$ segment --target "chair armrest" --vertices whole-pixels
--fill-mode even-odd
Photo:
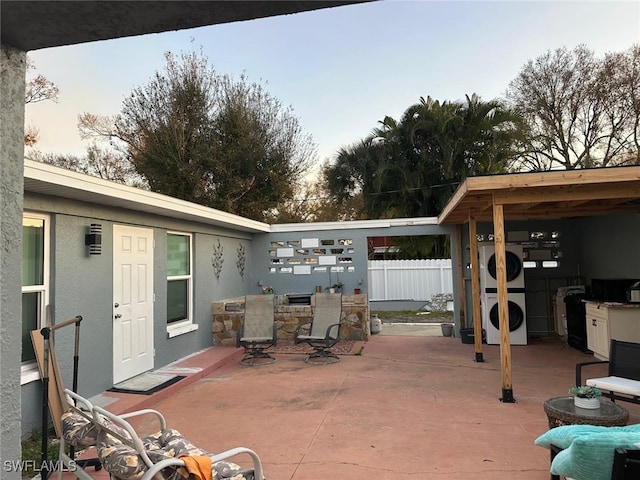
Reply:
[[[160,428],[157,430],[163,431],[167,429],[165,417],[158,411],[153,409],[143,409],[135,411],[118,415],[119,419],[126,419],[144,415],[151,415],[155,416],[159,423]]]
[[[263,479],[262,464],[260,459],[256,452],[247,448],[243,447],[237,447],[231,449],[212,456],[213,463],[224,460],[243,453],[248,454],[252,459],[254,475],[253,478],[257,480]]]
[[[307,323],[300,324],[297,326],[294,332],[294,338],[298,336],[299,335],[301,330],[304,328],[308,329],[310,332],[310,330],[312,323],[313,322],[305,322]]]
[[[242,347],[241,337],[242,338],[244,334],[244,323],[240,324],[236,332],[236,348]]]
[[[589,365],[602,364],[607,364],[610,362],[608,361],[591,361],[589,362],[584,362],[576,364],[576,375],[575,379],[576,381],[575,385],[578,386],[582,385],[582,367]]]
[[[251,458],[253,466],[253,478],[258,479],[263,479],[263,470],[261,461],[258,455],[253,451],[244,447],[237,447],[214,455],[210,455],[212,462],[215,463],[242,454],[248,454]],[[185,467],[185,461],[179,458],[168,458],[152,465],[147,470],[141,480],[152,480],[156,475],[156,474],[168,467],[177,466]]]
[[[331,325],[327,328],[325,337],[325,341],[333,340],[334,339],[338,341],[340,340],[340,329],[341,323],[337,323]],[[332,337],[331,333],[337,326],[337,335]]]

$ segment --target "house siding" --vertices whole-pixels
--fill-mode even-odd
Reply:
[[[51,229],[50,301],[52,317],[56,323],[81,315],[79,362],[79,392],[88,397],[101,393],[112,386],[113,370],[112,361],[113,351],[112,312],[113,306],[113,226],[121,224],[153,229],[154,247],[154,343],[155,351],[154,368],[160,368],[178,359],[213,345],[212,334],[212,302],[228,297],[241,295],[248,289],[249,275],[241,277],[236,266],[238,246],[242,244],[246,255],[246,266],[251,265],[251,234],[236,232],[203,224],[52,197],[25,192],[24,210],[49,214]],[[166,325],[167,279],[166,231],[178,231],[192,234],[193,263],[193,321],[199,328],[194,331],[169,338]],[[21,386],[22,412],[22,437],[41,426],[41,382],[35,381]],[[55,341],[58,360],[65,385],[70,387],[72,383],[74,343],[74,327],[69,327],[56,332]],[[102,227],[102,254],[89,256],[84,241],[90,223],[100,223]],[[213,247],[219,243],[224,253],[223,266],[218,280],[215,275],[211,260]]]
[[[262,288],[259,283],[273,287],[276,294],[297,293],[314,293],[316,286],[326,287],[337,282],[338,276],[333,272],[330,279],[329,273],[313,273],[306,275],[296,275],[289,273],[269,273],[270,261],[269,250],[273,250],[271,242],[287,242],[313,238],[333,240],[346,239],[352,240],[353,253],[338,254],[352,258],[352,263],[344,264],[345,272],[339,273],[339,280],[344,284],[343,293],[353,293],[355,288],[360,288],[362,294],[368,294],[368,254],[367,249],[369,237],[442,235],[450,236],[452,246],[458,241],[455,227],[450,225],[400,225],[370,228],[345,228],[349,222],[338,223],[335,227],[316,231],[308,231],[304,230],[255,234],[253,246],[253,254],[256,260],[251,271],[250,293],[260,293]],[[452,261],[455,266],[457,260],[457,252],[452,248]],[[346,271],[347,266],[355,267],[353,272]],[[454,282],[458,282],[454,275]]]
[[[578,231],[579,237],[586,240],[580,243],[581,263],[581,272],[587,279],[600,278],[640,278],[640,219],[640,215],[615,215],[617,216],[589,217],[580,222]]]

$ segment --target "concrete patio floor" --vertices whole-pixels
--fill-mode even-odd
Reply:
[[[308,480],[332,478],[395,480],[422,479],[464,480],[475,479],[548,480],[549,452],[533,444],[534,439],[549,428],[542,404],[547,398],[565,395],[574,382],[574,364],[593,359],[554,338],[532,339],[529,346],[512,346],[513,393],[517,403],[501,403],[500,347],[484,344],[484,363],[475,362],[474,346],[452,337],[376,335],[367,343],[361,355],[341,356],[340,363],[324,366],[307,365],[302,354],[278,354],[276,364],[251,368],[239,365],[240,351],[229,347],[213,347],[167,367],[188,375],[184,380],[151,396],[106,393],[94,398],[97,403],[107,403],[106,408],[117,413],[148,406],[164,413],[168,424],[201,448],[214,452],[244,445],[261,455],[267,480]],[[631,413],[629,423],[640,423],[640,407],[622,403]],[[156,428],[145,420],[135,425],[143,432]],[[96,478],[108,478],[103,471],[94,473]]]

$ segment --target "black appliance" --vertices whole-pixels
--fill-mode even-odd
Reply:
[[[581,293],[576,293],[565,296],[564,299],[566,309],[567,329],[567,341],[568,345],[582,351],[587,351],[586,312],[586,307],[583,301],[585,295]]]
[[[638,279],[619,279],[592,279],[591,284],[591,295],[593,299],[605,302],[616,302],[625,303],[628,301],[627,296],[627,291]]]

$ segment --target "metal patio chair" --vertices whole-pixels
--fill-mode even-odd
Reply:
[[[294,332],[294,344],[306,343],[315,349],[305,358],[305,362],[312,364],[327,364],[339,362],[340,358],[330,349],[340,341],[341,312],[342,308],[342,295],[338,293],[315,293],[315,305],[312,322],[299,325]]]
[[[270,294],[264,295],[247,295],[245,298],[244,315],[243,324],[237,329],[236,347],[243,347],[245,351],[244,355],[240,361],[241,364],[249,366],[270,364],[275,362],[276,358],[269,354],[265,350],[277,344],[277,327],[274,321],[274,295]]]

